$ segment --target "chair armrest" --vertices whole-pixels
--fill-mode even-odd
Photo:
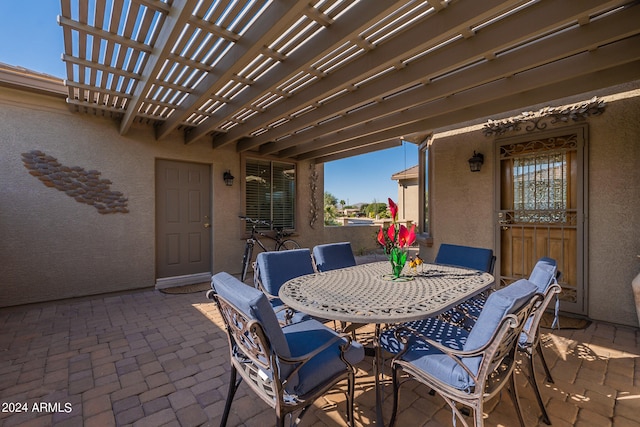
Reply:
[[[492,345],[497,335],[505,326],[512,328],[517,327],[518,323],[517,316],[510,314],[504,317],[488,341],[482,346],[474,350],[467,351],[463,350],[457,350],[446,346],[438,342],[411,328],[404,326],[397,328],[394,332],[396,338],[403,348],[393,359],[401,359],[409,348],[408,343],[408,337],[401,334],[404,331],[409,334],[417,337],[452,359],[473,378],[477,376],[463,363],[462,359],[479,356],[483,356],[488,347]]]

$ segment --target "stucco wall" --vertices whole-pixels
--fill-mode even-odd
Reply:
[[[410,220],[417,224],[419,220],[419,193],[418,178],[411,178],[413,179],[399,180],[398,183],[398,188],[397,203],[399,208],[398,213],[400,219]]]
[[[433,260],[441,243],[446,243],[481,247],[494,248],[493,214],[494,208],[493,142],[477,131],[469,133],[435,135],[430,152],[430,181],[431,235],[433,242],[432,247],[422,247],[421,254],[425,260]],[[480,172],[470,172],[468,161],[474,150],[486,156]]]
[[[640,88],[634,91],[607,97],[607,109],[603,115],[590,120],[589,137],[589,217],[588,221],[589,295],[589,314],[592,318],[630,325],[638,324],[630,282],[640,271],[640,226]]]
[[[0,306],[5,306],[155,286],[155,162],[157,158],[205,163],[210,164],[212,173],[212,270],[239,273],[244,243],[243,223],[236,216],[242,213],[241,161],[233,146],[212,150],[209,140],[185,146],[179,133],[163,141],[155,141],[151,127],[139,125],[124,136],[120,136],[117,121],[108,118],[70,113],[63,99],[0,88],[0,144],[2,151],[0,162],[0,222],[2,273],[0,288]],[[100,178],[112,181],[111,189],[122,192],[127,199],[129,213],[100,214],[93,206],[77,202],[63,192],[45,186],[24,167],[22,153],[39,150],[55,158],[64,165],[100,171]],[[310,199],[308,162],[298,166],[298,190],[301,202],[297,207],[300,241],[313,243],[322,239],[322,226],[316,232],[310,228],[307,213]],[[229,168],[236,179],[232,187],[225,186],[221,176]]]
[[[547,105],[559,105],[586,100],[596,95],[608,102],[604,115],[589,118],[588,165],[588,221],[586,241],[587,246],[587,307],[589,318],[637,327],[638,323],[630,282],[640,270],[640,262],[636,257],[640,252],[640,84],[636,82],[607,90],[581,95],[567,100],[551,102]],[[433,246],[420,248],[423,259],[432,260],[442,242],[496,248],[494,236],[494,139],[483,136],[480,126],[476,125],[460,130],[435,135],[431,151],[431,218]],[[470,173],[467,161],[474,150],[484,153],[485,159],[480,173]],[[538,105],[525,110],[536,111],[545,105]]]

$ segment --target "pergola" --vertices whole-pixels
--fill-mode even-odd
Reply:
[[[68,106],[74,111],[117,118],[121,134],[127,134],[135,123],[149,124],[159,141],[179,133],[187,144],[206,141],[214,150],[232,143],[239,153],[249,151],[283,158],[323,162],[398,145],[402,139],[417,141],[436,129],[637,79],[640,75],[640,7],[637,1],[622,0],[540,1],[504,0],[313,0],[61,0],[60,24],[64,32],[64,59],[67,69]]]

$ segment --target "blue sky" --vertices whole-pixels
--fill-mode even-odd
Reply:
[[[0,47],[0,62],[29,69],[62,78],[66,77],[65,67],[61,57],[63,50],[63,38],[62,29],[57,23],[57,17],[60,13],[60,0],[0,0],[0,39],[2,43]]]
[[[58,0],[0,0],[0,62],[29,69],[62,78],[66,78],[66,69],[61,57],[63,50],[63,38],[62,29],[57,23],[57,17],[60,13],[60,4]],[[397,182],[391,180],[391,175],[418,164],[417,146],[405,142],[403,146],[327,163],[325,163],[325,190],[331,193],[339,200],[343,199],[351,204],[359,203],[384,202],[390,197],[395,200],[397,196]]]

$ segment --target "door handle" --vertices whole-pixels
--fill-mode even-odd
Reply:
[[[204,228],[210,228],[211,226],[211,224],[209,223],[205,223],[203,224]]]

